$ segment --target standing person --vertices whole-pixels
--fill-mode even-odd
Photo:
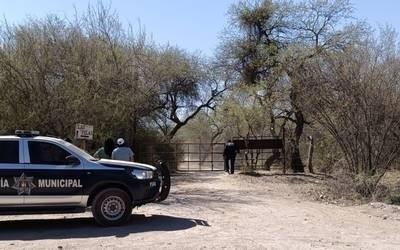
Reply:
[[[123,138],[119,138],[117,141],[117,148],[114,149],[112,153],[112,158],[113,160],[130,161],[134,162],[134,152],[130,149],[132,148],[128,147],[125,143],[125,141]]]
[[[230,140],[227,140],[229,141],[225,144],[224,153],[223,151],[225,171],[229,173],[230,174],[234,174],[234,166],[236,155],[236,154],[238,151],[236,148],[235,144]]]
[[[100,159],[111,159],[112,153],[115,147],[114,142],[111,138],[109,138],[104,141],[104,146],[100,148],[95,152],[94,157]]]

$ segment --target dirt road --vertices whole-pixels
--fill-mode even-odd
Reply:
[[[285,177],[277,176],[255,177],[237,175],[231,176],[216,172],[196,174],[180,175],[173,178],[174,185],[170,196],[164,203],[147,205],[134,210],[131,222],[127,226],[112,228],[102,228],[95,225],[90,214],[23,216],[8,216],[0,217],[0,249],[152,249],[156,248],[179,249],[357,249],[400,249],[400,209],[380,204],[346,207],[310,201],[298,194],[298,189],[304,189],[309,182],[318,182],[318,179],[310,177]]]

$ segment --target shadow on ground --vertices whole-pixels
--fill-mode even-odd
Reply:
[[[207,221],[187,218],[182,218],[169,216],[159,215],[146,216],[142,215],[132,215],[131,220],[126,225],[118,227],[100,227],[96,225],[93,218],[50,219],[46,219],[42,220],[38,219],[22,220],[0,221],[0,241],[19,240],[28,241],[32,240],[55,239],[87,238],[111,236],[120,237],[125,237],[131,234],[137,233],[159,231],[175,231],[184,230],[198,226],[209,226]]]

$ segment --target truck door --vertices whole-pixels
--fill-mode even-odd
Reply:
[[[83,188],[84,166],[73,154],[59,145],[51,142],[31,139],[26,141],[27,152],[29,155],[29,160],[26,165],[25,174],[27,178],[33,178],[34,182],[30,194],[25,196],[25,205],[73,206],[79,206],[82,201]],[[73,156],[76,161],[72,163],[68,159]]]
[[[4,207],[15,206],[23,205],[24,199],[24,188],[19,184],[19,179],[23,174],[24,169],[22,143],[20,143],[19,139],[1,139],[0,142],[0,207]]]

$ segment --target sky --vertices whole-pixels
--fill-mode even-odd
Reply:
[[[228,21],[227,12],[231,4],[237,2],[237,0],[102,0],[106,4],[110,3],[112,8],[117,12],[124,25],[129,23],[137,27],[139,23],[144,26],[148,34],[151,34],[154,41],[160,44],[170,43],[172,45],[176,45],[191,52],[197,52],[207,56],[211,56],[218,45],[221,33]],[[79,12],[86,10],[89,3],[95,4],[98,0],[0,0],[0,15],[10,23],[18,24],[26,21],[28,17],[38,18],[46,16],[48,14],[55,14],[68,17],[73,15],[76,8]],[[364,20],[376,27],[388,24],[393,26],[396,30],[400,32],[400,16],[398,13],[400,9],[400,0],[351,0],[355,8],[355,16]]]

